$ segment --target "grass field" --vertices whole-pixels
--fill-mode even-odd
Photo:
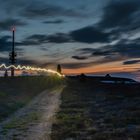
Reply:
[[[46,77],[40,76],[35,76],[31,77],[26,77],[2,78],[1,76],[0,81],[0,121],[4,120],[4,119],[17,110],[25,105],[35,96],[41,92],[46,89],[48,89],[48,90],[57,86],[58,85],[62,84],[64,81],[63,79],[57,76],[50,76]]]
[[[36,96],[41,92],[46,89],[52,89],[58,87],[58,85],[64,84],[66,85],[64,89],[61,94],[61,103],[60,108],[56,115],[54,123],[53,123],[51,136],[52,140],[64,140],[68,139],[73,140],[132,140],[139,140],[140,134],[140,84],[133,85],[117,84],[102,84],[91,80],[93,79],[88,79],[85,81],[81,81],[77,78],[71,79],[62,79],[58,77],[54,76],[46,77],[36,76],[38,77],[25,77],[5,78],[0,78],[0,122],[6,118],[11,114],[20,108],[26,105],[32,98]],[[16,127],[24,129],[27,123],[33,120],[38,121],[39,113],[32,112],[27,116],[23,119],[22,117],[19,121],[12,120],[11,122],[4,126],[6,130]]]
[[[138,140],[140,136],[140,85],[132,85],[116,84],[118,85],[112,84],[101,84],[91,81],[90,79],[86,81],[80,82],[77,78],[71,79],[67,81],[67,87],[63,90],[61,100],[62,98],[62,103],[59,111],[56,116],[56,120],[53,125],[52,132],[52,140],[64,140],[68,139],[73,140],[127,140],[129,139],[134,140]]]

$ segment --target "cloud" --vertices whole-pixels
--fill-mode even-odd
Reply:
[[[72,56],[73,59],[79,60],[83,60],[88,59],[88,57],[82,56]]]
[[[73,42],[90,43],[107,43],[111,41],[112,40],[111,35],[112,37],[112,34],[103,32],[97,29],[96,29],[92,26],[88,26],[86,27],[71,31],[68,33],[56,33],[51,35],[41,34],[35,34],[30,36],[25,39],[23,43],[28,44],[26,45],[31,44],[32,46],[32,44],[36,45],[35,44],[39,45],[37,44],[48,43],[68,43],[72,42],[75,43]]]
[[[0,52],[4,52],[12,50],[11,49],[12,45],[11,41],[8,40],[12,37],[8,36],[2,36],[4,37],[0,37]]]
[[[98,27],[104,29],[113,29],[117,31],[130,31],[132,29],[138,28],[139,26],[140,18],[140,1],[138,0],[123,0],[125,1],[117,0],[113,0],[115,1],[111,1],[104,9],[104,12],[100,22],[98,23]]]
[[[140,60],[127,60],[129,61],[125,61],[124,60],[123,65],[130,65],[140,63]]]
[[[101,21],[95,25],[89,26],[84,27],[70,32],[66,34],[61,33],[57,33],[53,35],[48,36],[45,40],[48,40],[48,42],[61,43],[67,42],[71,42],[71,38],[74,42],[89,43],[107,43],[119,38],[118,34],[119,32],[134,29],[138,27],[140,19],[138,15],[140,14],[139,7],[138,3],[140,2],[138,0],[134,0],[133,2],[129,0],[125,1],[116,0],[112,2],[111,2],[104,8],[104,12]],[[33,7],[25,7],[28,9],[24,11],[27,12],[29,17],[40,16],[52,16],[67,15],[68,13],[72,13],[70,15],[73,16],[77,16],[80,14],[73,13],[74,11],[75,10],[68,10],[68,11],[63,7],[61,7],[53,5],[36,5]],[[51,21],[44,21],[44,23],[49,24],[58,24],[63,23],[63,20],[53,20]],[[109,33],[110,32],[105,32],[104,29],[113,29],[116,30]],[[102,53],[102,52],[96,52],[94,55],[101,55],[98,53]],[[103,51],[103,55],[105,53],[107,54],[109,52],[104,52]],[[137,16],[139,18],[136,18],[136,14]],[[69,11],[73,11],[73,12],[71,12]]]
[[[140,43],[139,39],[135,39],[137,40],[122,40],[117,43],[114,45],[110,45],[102,46],[98,48],[94,49],[96,48],[87,48],[77,49],[77,52],[79,52],[79,57],[82,57],[84,53],[85,54],[88,54],[90,59],[95,58],[93,57],[98,57],[98,58],[100,57],[101,58],[97,61],[92,63],[96,65],[98,65],[99,64],[112,62],[125,60],[128,59],[136,58],[140,57]],[[139,60],[133,60],[131,61],[126,61],[123,63],[124,65],[129,64],[139,63]]]
[[[17,42],[16,45],[19,46],[30,46],[37,45],[41,45],[41,42],[39,42],[32,40],[28,40],[26,39],[20,42]]]
[[[80,54],[90,54],[92,56],[105,56],[112,55],[113,51],[112,53],[109,49],[108,51],[109,48],[106,46],[98,48],[94,49],[96,48],[86,48],[78,49],[76,50],[80,52]]]
[[[25,7],[23,11],[21,11],[21,15],[27,18],[32,18],[32,19],[34,18],[55,17],[61,16],[66,17],[84,17],[84,14],[83,14],[77,10],[71,9],[67,9],[67,8],[56,5],[47,4],[46,2],[38,3],[38,2],[33,4],[29,4],[29,5]]]
[[[98,48],[95,49],[91,48],[86,48],[80,49],[77,51],[84,53],[89,53],[94,56],[120,56],[130,58],[135,58],[140,57],[140,42],[139,44],[140,39],[136,39],[136,41],[134,40],[121,40],[117,43],[114,45],[110,45],[102,46]]]
[[[70,62],[72,63],[63,63],[61,64],[62,68],[67,69],[76,69],[85,67],[93,65],[93,62],[89,62],[79,63],[74,63]]]
[[[0,38],[0,52],[10,52],[12,47],[12,41],[11,36],[6,35],[1,37]],[[17,52],[18,50],[20,54],[23,50],[23,49],[20,48],[16,48]],[[15,42],[15,45],[19,46],[21,43],[17,42]]]
[[[105,50],[101,51],[103,50],[97,50],[93,52],[92,55],[95,56],[105,56],[112,55],[112,52]]]
[[[106,33],[94,28],[95,27],[89,26],[82,28],[71,32],[70,35],[74,41],[78,42],[89,43],[104,42],[109,42],[110,40],[110,34]]]
[[[110,46],[110,51],[116,53],[120,54],[121,56],[125,56],[129,58],[135,58],[140,57],[140,43],[135,42],[133,41],[129,41],[129,43],[126,41],[125,43],[124,40],[121,40],[121,41],[116,44],[117,45]]]
[[[8,35],[4,35],[6,36],[1,36],[0,39],[0,52],[10,52],[12,47],[12,37]],[[31,45],[35,45],[35,42],[29,41],[25,40],[27,41],[16,42],[15,40],[15,44],[16,46]],[[23,49],[16,47],[16,51],[19,51],[20,55],[22,53]],[[36,44],[37,46],[37,43]]]
[[[9,64],[9,59],[8,58],[0,57],[0,61],[2,65],[2,63]]]
[[[61,33],[57,33],[53,35],[51,35],[35,34],[28,37],[21,43],[25,44],[23,43],[31,44],[35,44],[33,45],[37,44],[35,45],[46,43],[64,43],[71,42],[72,41],[69,35],[67,34]]]
[[[35,61],[36,60],[32,60],[25,58],[18,58],[17,63],[18,64],[22,65],[26,65],[27,67],[27,65],[36,66],[40,65],[39,62]]]
[[[34,60],[30,60],[26,58],[18,58],[15,65],[19,65],[17,64],[24,65],[33,65],[31,66],[35,65],[36,66],[40,64],[38,62]],[[1,63],[5,63],[5,64],[9,65],[9,58],[7,57],[8,58],[4,57],[0,57],[0,59]]]
[[[0,30],[9,30],[14,26],[23,26],[27,25],[27,23],[22,21],[19,19],[5,19],[7,20],[0,21]]]
[[[43,23],[48,24],[58,24],[65,23],[65,21],[60,19],[56,20],[48,20],[43,22]]]
[[[0,12],[3,18],[3,15],[8,17],[10,16],[19,17],[26,20],[29,19],[39,20],[41,19],[45,20],[44,19],[49,17],[53,18],[58,17],[63,18],[61,17],[79,18],[84,18],[86,14],[87,17],[89,15],[84,12],[78,7],[77,9],[73,8],[69,8],[66,6],[62,4],[62,5],[57,4],[57,1],[56,3],[52,1],[38,0],[29,0],[28,2],[25,0],[1,0],[0,11],[2,12]],[[60,24],[60,21],[59,22]]]
[[[75,69],[88,67],[93,66],[95,66],[107,63],[114,62],[122,60],[124,60],[126,59],[118,55],[109,55],[111,56],[107,56],[101,57],[101,58],[97,60],[92,59],[91,58],[89,62],[82,62],[82,61],[78,63],[77,62],[65,63],[62,64],[63,68],[70,69]],[[78,59],[83,57],[82,56],[77,56],[79,57],[75,57],[75,59],[80,60],[85,60],[83,59]],[[92,56],[90,57],[88,58],[90,58],[94,57]]]
[[[25,38],[22,42],[23,45],[39,45],[45,43],[47,43],[47,35],[39,34],[36,34],[29,36]]]
[[[59,43],[65,43],[73,41],[71,39],[71,37],[67,34],[62,33],[58,33],[54,35],[49,35],[48,38],[47,36],[48,42]]]
[[[88,67],[92,66],[99,65],[103,64],[117,61],[122,59],[122,60],[124,59],[120,57],[118,60],[118,57],[114,56],[109,56],[111,57],[104,57],[97,61],[95,60],[91,60],[88,62],[81,62],[77,63],[77,62],[66,63],[62,63],[62,67],[68,69],[76,69]]]
[[[94,27],[86,27],[72,31],[68,33],[58,33],[50,35],[46,35],[36,34],[30,36],[26,38],[25,43],[26,41],[28,42],[30,41],[38,44],[43,43],[49,43],[47,42],[56,43],[66,43],[73,42],[90,43],[95,43],[100,42],[104,43],[105,42],[109,42],[110,40],[110,34],[102,32],[98,30],[94,29]]]

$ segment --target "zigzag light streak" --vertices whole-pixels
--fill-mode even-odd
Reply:
[[[3,68],[8,69],[13,68],[17,70],[27,70],[38,71],[42,72],[40,71],[45,72],[46,72],[54,74],[56,74],[61,77],[63,77],[65,76],[61,74],[56,71],[50,69],[40,68],[28,66],[22,66],[20,65],[16,66],[12,65],[6,66],[6,64],[2,64],[1,63],[0,68]]]

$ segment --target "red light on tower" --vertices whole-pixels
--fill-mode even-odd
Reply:
[[[15,31],[15,27],[12,27],[12,31],[14,32]]]

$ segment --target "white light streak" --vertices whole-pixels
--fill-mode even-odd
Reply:
[[[13,68],[17,70],[30,70],[34,71],[45,72],[55,74],[61,77],[63,77],[65,76],[61,74],[56,71],[50,69],[42,68],[37,67],[39,68],[36,67],[26,66],[17,65],[19,66],[12,65],[6,66],[6,64],[2,64],[1,63],[0,68],[10,69]]]

